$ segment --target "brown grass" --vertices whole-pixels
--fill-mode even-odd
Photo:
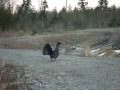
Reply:
[[[28,35],[16,37],[16,36],[14,37],[0,38],[0,47],[3,48],[10,48],[25,49],[38,49],[42,48],[44,44],[49,43],[53,45],[54,46],[58,41],[62,42],[62,46],[65,47],[69,45],[71,46],[75,44],[81,44],[87,40],[91,37],[92,37],[92,35],[87,33],[88,32],[82,33],[84,32],[65,32],[67,33],[55,34],[50,34],[36,35],[34,36]]]
[[[24,76],[25,78],[25,72],[24,74],[25,71],[23,66],[16,65],[10,62],[4,60],[0,60],[0,90],[19,90],[19,87],[23,88],[19,85],[24,85],[26,87],[25,85],[28,85],[24,82],[25,80]]]
[[[1,37],[0,40],[0,48],[6,48],[23,49],[42,49],[45,44],[48,43],[49,43],[54,47],[57,41],[58,43],[58,41],[62,42],[62,48],[68,49],[72,47],[74,45],[78,45],[86,49],[86,52],[90,50],[87,50],[87,46],[91,48],[92,44],[93,46],[97,44],[94,43],[98,43],[100,39],[97,38],[105,38],[110,39],[112,40],[116,34],[114,30],[115,29],[95,29],[91,30],[93,29],[87,29],[89,30],[85,30],[81,31],[82,30],[75,31],[71,31],[55,33],[46,33],[38,34],[33,36],[29,34],[23,34],[23,32],[19,32],[19,34],[13,33],[14,36],[5,37]],[[118,29],[117,32],[119,32]],[[113,41],[115,41],[114,39]]]

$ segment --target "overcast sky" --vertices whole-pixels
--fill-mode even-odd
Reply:
[[[61,10],[64,5],[65,7],[66,1],[67,0],[47,0],[49,8],[48,6],[48,10],[53,10],[55,7],[58,11]],[[94,7],[98,5],[98,0],[85,0],[88,1],[88,7]],[[120,0],[108,0],[109,4],[108,3],[109,6],[116,5],[118,8],[120,5]],[[79,6],[77,4],[79,0],[68,0],[68,7],[70,4],[72,8]],[[33,8],[34,6],[37,10],[39,8],[41,0],[31,0],[33,5]],[[23,1],[21,0],[20,0],[18,1]]]

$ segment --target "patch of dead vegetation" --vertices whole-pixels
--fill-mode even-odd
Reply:
[[[85,52],[87,53],[86,56],[90,56],[88,55],[91,54],[86,52],[90,52],[91,48],[94,48],[100,46],[100,47],[105,45],[110,42],[112,46],[110,47],[119,47],[119,42],[118,38],[120,34],[119,30],[114,31],[114,29],[101,29],[97,30],[99,29],[95,30],[86,30],[80,31],[82,30],[74,31],[70,31],[58,33],[45,33],[34,35],[29,35],[17,36],[4,38],[0,38],[0,48],[6,48],[23,49],[42,49],[45,44],[48,43],[49,43],[54,47],[58,41],[62,42],[61,48],[63,48],[69,51],[73,45],[74,46],[78,45],[81,47],[79,48],[84,48]]]
[[[25,71],[24,66],[20,66],[4,60],[0,60],[0,90],[28,90],[27,87],[27,83],[25,81],[25,77],[24,79],[25,75]]]
[[[62,46],[65,47],[69,46],[69,45],[71,46],[75,44],[80,44],[78,43],[82,44],[85,41],[89,39],[91,36],[92,38],[92,35],[87,33],[88,32],[82,33],[84,32],[80,33],[82,32],[65,32],[67,33],[55,34],[51,34],[35,35],[36,36],[27,35],[19,37],[15,37],[1,38],[0,41],[0,47],[3,48],[7,48],[22,49],[42,49],[43,46],[47,43],[49,43],[54,46],[58,41],[62,42]]]

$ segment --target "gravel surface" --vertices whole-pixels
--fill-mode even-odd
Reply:
[[[60,54],[59,58],[56,61],[52,62],[50,60],[49,56],[43,56],[41,50],[32,50],[14,49],[0,49],[0,58],[3,59],[11,61],[18,64],[25,65],[26,65],[26,77],[30,87],[33,90],[120,90],[120,58],[94,58],[80,57],[68,55],[65,55],[61,53]]]

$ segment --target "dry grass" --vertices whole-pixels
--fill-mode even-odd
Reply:
[[[91,37],[92,37],[92,35],[87,33],[87,32],[65,32],[67,33],[55,34],[50,34],[36,35],[34,36],[28,35],[16,37],[16,36],[14,37],[0,38],[0,47],[5,48],[10,48],[25,49],[40,49],[42,48],[44,44],[49,43],[50,43],[54,46],[56,42],[61,41],[63,46],[63,47],[67,47],[69,45],[71,46],[75,44],[81,44],[87,40]]]
[[[60,47],[67,49],[65,50],[69,50],[72,46],[79,46],[83,48],[85,48],[86,56],[90,56],[90,52],[89,54],[90,48],[91,48],[104,43],[104,39],[106,43],[106,39],[107,40],[109,41],[110,39],[113,43],[114,41],[118,42],[117,41],[116,39],[118,39],[117,37],[120,35],[119,28],[117,29],[91,29],[85,30],[71,31],[55,33],[49,33],[45,32],[47,33],[38,34],[33,36],[29,34],[23,34],[25,35],[21,34],[17,35],[15,34],[14,36],[6,37],[1,37],[0,40],[0,48],[6,48],[23,49],[42,49],[45,44],[48,43],[49,43],[54,47],[57,41],[58,43],[58,41],[62,42],[62,46]],[[20,33],[22,33],[21,31]]]
[[[10,62],[8,62],[4,60],[0,60],[0,90],[19,90],[19,88],[24,88],[28,87],[26,86],[27,84],[23,81],[25,81],[25,77],[24,79],[25,75],[25,71],[23,66],[16,65]],[[21,87],[21,85],[24,85],[24,87]],[[22,89],[24,90],[26,89]],[[27,88],[26,90],[28,90]]]

